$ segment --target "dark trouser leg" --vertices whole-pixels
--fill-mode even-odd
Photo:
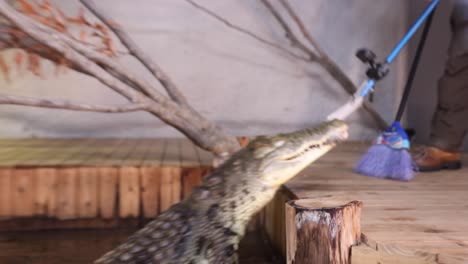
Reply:
[[[451,20],[453,35],[451,42],[451,47],[449,57],[444,74],[439,81],[438,88],[438,101],[437,108],[433,117],[431,132],[431,144],[446,151],[455,152],[459,151],[468,128],[468,0],[456,0]]]
[[[444,76],[439,80],[438,95],[438,103],[436,111],[433,117],[431,133],[431,144],[446,151],[455,152],[459,151],[466,133],[468,125],[468,54],[449,59]]]

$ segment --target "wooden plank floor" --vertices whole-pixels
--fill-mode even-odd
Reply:
[[[92,139],[85,138],[81,139],[0,139],[0,167],[27,167],[52,166],[56,167],[65,166],[137,166],[162,165],[171,165],[183,167],[204,166],[211,166],[212,155],[208,152],[197,147],[186,139],[162,138],[155,139],[151,138],[143,139]]]
[[[352,172],[353,167],[366,150],[369,145],[359,144],[345,144],[338,147],[305,170],[302,174],[285,185],[298,198],[309,198],[325,196],[345,196],[352,200],[361,200],[364,204],[362,219],[363,234],[381,244],[392,245],[402,249],[420,250],[446,256],[458,258],[461,263],[468,263],[468,154],[464,158],[465,168],[457,171],[448,171],[429,173],[419,173],[412,182],[402,182],[378,179],[359,175]]]

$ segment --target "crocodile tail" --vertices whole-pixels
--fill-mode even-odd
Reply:
[[[154,263],[184,263],[183,259],[185,258],[188,244],[186,240],[191,237],[192,227],[193,215],[190,215],[191,210],[182,204],[177,204],[161,214],[157,218],[133,235],[129,237],[127,241],[111,251],[107,253],[95,262],[95,264],[136,264],[143,263],[147,264]]]

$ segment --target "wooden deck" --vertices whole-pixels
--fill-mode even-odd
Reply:
[[[359,263],[373,264],[382,263],[468,263],[468,167],[455,171],[448,171],[432,173],[419,173],[412,182],[402,182],[378,179],[354,174],[352,168],[367,149],[369,145],[348,143],[338,147],[329,154],[323,157],[286,185],[282,193],[276,198],[278,204],[269,206],[269,215],[284,215],[279,206],[286,200],[293,198],[309,198],[333,196],[349,197],[349,200],[358,200],[363,201],[362,230],[365,236],[372,241],[372,245],[378,244],[381,251],[378,260],[373,256],[368,258],[364,256]],[[270,224],[267,218],[267,229],[278,247],[284,247],[284,234],[277,234],[278,230],[282,232],[282,224],[275,220]],[[464,164],[468,166],[468,161],[465,156]],[[387,262],[383,255],[388,255]],[[407,260],[402,262],[399,257]]]
[[[56,264],[63,263],[76,264],[89,263],[122,242],[160,212],[189,194],[192,187],[199,184],[203,175],[211,170],[212,155],[184,139],[32,139],[22,140],[0,139],[0,263],[17,264],[29,263],[34,264]],[[274,254],[254,229],[258,222],[253,222],[250,231],[240,246],[240,263],[279,263]]]
[[[203,176],[211,170],[212,154],[194,146],[190,141],[183,139],[23,139],[19,140],[4,139],[0,141],[0,230],[48,229],[53,228],[96,228],[137,225],[146,219],[152,219],[159,213],[190,194],[192,187],[199,184]]]
[[[208,170],[211,162],[211,155],[185,140],[163,139],[72,139],[52,140],[32,139],[28,140],[0,140],[0,229],[100,228],[121,226],[121,221],[130,221],[130,226],[134,228],[142,225],[142,220],[154,217],[157,213],[186,196]],[[368,240],[368,244],[380,250],[377,255],[368,250],[354,251],[361,258],[358,264],[397,263],[444,263],[449,264],[468,263],[468,166],[461,170],[419,174],[411,183],[377,179],[354,174],[351,169],[369,146],[364,144],[348,143],[340,146],[322,158],[286,185],[265,210],[264,227],[273,243],[280,251],[284,253],[284,204],[287,200],[301,198],[344,196],[352,200],[360,200],[364,202],[362,221],[363,232]],[[33,223],[29,220],[38,217]]]
[[[0,139],[0,167],[56,167],[99,166],[173,166],[184,167],[211,166],[212,156],[210,153],[195,146],[188,140],[184,139],[166,138],[160,139]]]

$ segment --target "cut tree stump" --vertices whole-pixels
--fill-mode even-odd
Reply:
[[[323,264],[350,264],[350,252],[351,246],[359,244],[361,235],[361,227],[360,220],[361,216],[362,202],[349,200],[349,199],[337,197],[326,197],[317,199],[304,199],[289,201],[286,205],[286,251],[287,263],[306,264],[304,263]]]

